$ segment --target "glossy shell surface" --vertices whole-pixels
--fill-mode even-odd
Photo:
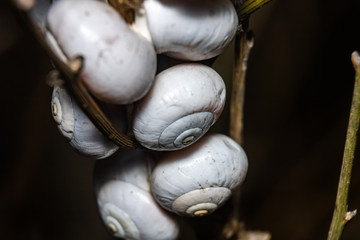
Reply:
[[[195,63],[177,65],[166,70],[157,75],[153,86],[147,95],[140,101],[135,104],[133,123],[133,131],[136,138],[141,144],[147,148],[162,151],[175,150],[187,147],[203,136],[219,117],[224,107],[226,91],[224,82],[219,74],[214,70],[204,65]]]
[[[219,207],[231,196],[232,190],[239,186],[245,178],[248,166],[248,161],[245,152],[237,143],[227,136],[220,134],[212,134],[206,136],[188,148],[181,150],[167,153],[156,166],[153,171],[151,179],[151,185],[152,193],[162,207],[168,210],[176,213],[180,215],[191,216],[203,216],[211,213]]]
[[[153,43],[156,49],[157,53],[164,53],[172,57],[187,60],[197,61],[211,58],[220,54],[232,40],[236,33],[238,22],[238,18],[234,7],[230,0],[192,1],[194,0],[144,0],[144,7],[146,11],[148,24]]]
[[[84,67],[81,73],[81,78],[89,90],[99,99],[106,102],[121,104],[126,104],[131,103],[143,97],[149,89],[154,79],[156,68],[156,53],[151,43],[143,37],[131,30],[115,9],[103,2],[87,0],[88,1],[75,1],[63,0],[52,4],[47,17],[47,28],[49,32],[57,42],[57,44],[68,60],[80,56],[84,57]]]
[[[151,195],[149,185],[149,181],[152,163],[150,157],[144,152],[135,150],[129,151],[125,151],[121,150],[114,156],[109,159],[98,161],[95,167],[95,188],[100,214],[104,223],[112,234],[116,237],[131,239],[154,240],[152,239],[167,240],[176,239],[179,233],[179,227],[176,218],[162,209]]]
[[[118,150],[118,146],[106,138],[95,126],[63,86],[57,85],[53,90],[51,103],[52,115],[62,135],[67,138],[71,146],[77,151],[85,156],[97,159],[106,158]],[[114,106],[103,104],[102,106],[105,113],[107,113],[115,126],[122,132],[126,132],[127,126],[126,113],[124,108],[120,106]]]

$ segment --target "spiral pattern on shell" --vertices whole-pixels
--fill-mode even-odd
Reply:
[[[58,128],[62,134],[69,142],[73,149],[82,154],[88,157],[99,159],[108,157],[118,150],[119,147],[112,142],[100,132],[79,106],[76,102],[63,86],[55,85],[53,89],[51,104],[52,114],[54,119],[57,124]],[[126,132],[127,128],[127,123],[125,109],[121,106],[115,106],[107,104],[101,104],[102,108],[109,116],[109,117],[120,132]]]
[[[135,137],[144,147],[155,150],[162,151],[175,150],[184,148],[194,143],[206,133],[219,117],[224,107],[226,91],[224,82],[221,77],[216,71],[209,67],[198,63],[187,63],[177,65],[167,69],[157,75],[154,83],[148,94],[140,101],[135,104],[133,120],[133,129]]]
[[[167,240],[176,239],[179,232],[179,226],[176,218],[162,209],[153,198],[150,192],[149,180],[151,169],[153,165],[152,160],[148,154],[142,151],[136,150],[122,150],[115,155],[108,159],[98,161],[95,167],[95,188],[100,214],[105,225],[114,236],[129,239],[154,240],[152,239]]]
[[[188,148],[181,150],[167,153],[158,163],[154,169],[151,178],[151,188],[154,196],[161,206],[168,210],[176,213],[180,215],[191,216],[203,216],[211,213],[219,207],[231,196],[231,192],[243,182],[247,171],[248,163],[246,155],[243,149],[237,143],[227,136],[220,134],[213,134],[206,136]]]

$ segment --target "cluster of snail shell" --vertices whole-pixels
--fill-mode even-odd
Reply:
[[[221,76],[210,67],[198,62],[218,56],[229,45],[236,33],[238,20],[233,4],[230,0],[179,0],[144,0],[140,9],[135,10],[135,21],[129,25],[107,1],[85,0],[58,0],[52,2],[47,14],[44,32],[49,45],[62,61],[67,62],[80,55],[84,57],[84,66],[81,72],[81,80],[119,131],[132,134],[144,149],[128,150],[120,149],[97,129],[63,85],[54,86],[51,103],[52,114],[59,129],[76,151],[89,157],[97,159],[94,174],[94,187],[101,217],[110,232],[116,237],[127,239],[176,239],[180,231],[179,216],[199,217],[210,214],[225,203],[233,192],[244,180],[248,165],[247,157],[242,147],[226,135],[218,134],[206,134],[222,113],[225,103],[226,88]],[[176,64],[160,63],[160,54],[173,58]],[[156,150],[162,154],[152,154]]]

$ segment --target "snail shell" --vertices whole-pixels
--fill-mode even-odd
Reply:
[[[52,48],[59,48],[68,59],[72,59],[80,55],[84,57],[85,61],[80,77],[91,93],[101,100],[106,102],[120,104],[126,104],[131,103],[143,97],[149,89],[154,79],[156,68],[156,53],[151,43],[143,37],[131,30],[115,9],[103,2],[87,0],[88,1],[68,1],[64,0],[53,3],[49,11],[47,18],[47,24],[48,34],[53,35],[47,39],[55,39],[57,47]],[[53,41],[48,44],[54,45]]]
[[[86,156],[97,159],[106,158],[118,150],[118,146],[113,143],[104,136],[96,127],[77,104],[72,97],[63,86],[55,85],[53,89],[51,104],[52,114],[55,121],[62,135],[67,138],[71,146],[78,152]],[[103,104],[103,108],[110,116],[112,121],[119,131],[126,132],[127,126],[126,115],[125,108],[118,106],[112,106]]]
[[[201,216],[209,214],[225,203],[225,201],[232,195],[232,190],[239,186],[244,181],[248,166],[248,161],[245,153],[241,147],[234,141],[230,138],[221,134],[213,134],[204,137],[196,143],[185,149],[167,153],[156,166],[152,172],[151,181],[151,187],[153,195],[162,207],[177,214],[187,216]]]
[[[201,64],[195,63],[188,63],[174,66],[158,74],[152,88],[144,98],[135,104],[133,120],[133,130],[135,137],[144,147],[155,150],[163,151],[180,149],[188,146],[196,141],[207,132],[211,125],[213,125],[220,115],[224,107],[226,91],[224,82],[218,73],[211,68]]]
[[[136,150],[126,151],[120,150],[117,154],[108,159],[105,159],[97,162],[95,168],[95,188],[99,209],[103,222],[114,236],[127,239],[140,239],[144,240],[149,239],[169,240],[174,239],[178,236],[179,228],[177,220],[171,215],[163,210],[156,202],[153,198],[150,192],[149,181],[151,169],[153,165],[152,159],[144,152]]]
[[[189,0],[144,0],[144,6],[150,34],[157,53],[163,53],[175,58],[186,60],[197,61],[211,58],[220,54],[231,41],[235,35],[238,24],[238,19],[236,11],[231,1],[227,0],[195,1]]]

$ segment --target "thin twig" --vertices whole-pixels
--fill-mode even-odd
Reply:
[[[347,212],[347,203],[351,174],[357,139],[357,135],[359,127],[360,117],[360,57],[357,52],[353,52],[351,59],[355,70],[355,82],[348,126],[343,157],[342,165],[338,187],[336,200],[335,207],[331,224],[330,229],[328,233],[328,240],[338,240],[341,236],[344,228],[347,222],[351,220],[356,214],[356,210]]]
[[[241,30],[236,36],[235,41],[235,58],[233,78],[232,87],[230,109],[230,126],[229,133],[230,137],[234,139],[237,143],[242,144],[243,142],[242,136],[243,132],[243,108],[244,104],[245,84],[245,77],[247,66],[247,62],[250,51],[253,45],[253,37],[252,33],[245,30]]]
[[[244,32],[239,33],[236,37],[235,55],[240,55],[235,58],[234,75],[234,79],[233,83],[231,96],[230,117],[230,129],[229,134],[235,141],[241,145],[243,144],[243,127],[244,105],[245,85],[245,81],[247,66],[247,62],[249,55],[254,43],[253,33],[245,30]],[[239,220],[240,200],[240,188],[234,191],[232,200],[234,219]]]
[[[232,87],[230,109],[230,121],[229,136],[241,145],[243,142],[243,111],[244,105],[245,83],[245,78],[247,67],[247,62],[252,46],[253,48],[254,39],[252,33],[247,30],[249,18],[251,14],[272,0],[233,0],[238,16],[241,28],[237,33],[235,39],[235,57]],[[223,228],[222,237],[224,239],[240,238],[239,234],[242,228],[239,219],[240,195],[241,191],[240,188],[234,191],[231,201],[232,210],[227,222]]]
[[[254,39],[252,33],[247,31],[248,30],[241,29],[237,34],[235,38],[235,58],[233,76],[231,96],[230,109],[230,121],[229,136],[237,142],[237,143],[242,144],[243,140],[243,109],[244,105],[245,83],[245,78],[247,67],[247,62],[253,43]],[[223,235],[225,239],[229,239],[235,235],[240,228],[239,221],[239,217],[240,189],[237,189],[233,194],[231,201],[232,211],[228,221],[223,231]]]

